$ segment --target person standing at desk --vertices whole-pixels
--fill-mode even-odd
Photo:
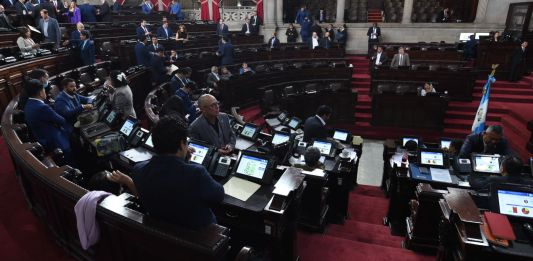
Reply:
[[[529,185],[533,184],[533,180],[530,178],[521,175],[522,165],[521,159],[515,156],[511,156],[504,159],[501,164],[502,172],[500,176],[477,175],[473,174],[469,175],[468,180],[472,188],[478,190],[482,190],[489,189],[492,184],[497,184],[508,183],[520,185],[528,184]]]
[[[219,153],[226,155],[231,153],[235,147],[236,141],[236,137],[230,125],[228,115],[224,113],[220,113],[219,104],[215,97],[209,94],[203,94],[198,100],[198,105],[202,113],[191,125],[189,128],[190,136],[191,138],[203,141],[217,148]]]
[[[473,133],[467,136],[464,143],[461,148],[459,155],[459,158],[470,158],[472,153],[497,154],[504,156],[512,154],[507,141],[503,136],[503,128],[498,125],[492,125],[487,128],[484,132],[480,133]]]
[[[113,171],[108,179],[128,187],[131,192],[137,196],[150,216],[163,221],[188,228],[198,230],[216,222],[216,218],[211,209],[214,205],[221,203],[225,194],[223,186],[214,180],[202,165],[188,162],[190,155],[187,143],[187,125],[181,118],[165,116],[161,118],[152,130],[152,139],[156,155],[149,160],[136,164],[133,169],[130,177],[119,171]]]
[[[93,108],[91,99],[85,96],[80,95],[76,93],[77,89],[76,82],[70,78],[66,78],[61,81],[60,85],[62,91],[58,95],[55,100],[54,107],[55,111],[65,119],[67,123],[66,128],[69,134],[72,133],[73,128],[74,124],[77,120],[78,115],[85,111],[89,110]]]
[[[325,126],[327,120],[329,120],[332,114],[332,108],[326,105],[321,105],[317,110],[316,115],[311,117],[307,118],[304,124],[304,135],[303,139],[306,143],[315,139],[324,139],[328,137],[328,132]]]
[[[367,32],[368,40],[368,54],[370,57],[371,53],[371,49],[373,45],[377,45],[379,42],[379,37],[381,36],[381,32],[380,27],[378,27],[377,23],[374,22],[372,27],[369,28]]]

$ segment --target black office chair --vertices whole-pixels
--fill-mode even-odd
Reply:
[[[283,91],[285,97],[288,97],[296,95],[297,93],[294,87],[292,86],[286,86]]]
[[[87,73],[82,73],[79,78],[80,82],[85,85],[90,86],[93,81],[92,77]]]

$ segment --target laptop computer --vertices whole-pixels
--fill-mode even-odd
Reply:
[[[336,129],[333,134],[332,138],[342,143],[347,143],[349,142],[350,134],[348,131]]]
[[[501,165],[500,167],[501,160],[501,156],[497,155],[476,154],[472,154],[472,161],[471,159],[473,171],[477,173],[494,174],[501,174]]]
[[[333,142],[326,140],[317,139],[310,145],[313,147],[315,147],[319,149],[321,153],[322,156],[328,157],[332,158],[335,157],[336,149],[335,145]]]
[[[530,239],[524,231],[523,224],[528,223],[533,224],[533,187],[525,185],[515,184],[493,184],[491,187],[491,208],[493,212],[502,214],[507,216],[515,234],[518,242],[530,243]]]
[[[274,135],[271,142],[273,146],[278,146],[278,145],[286,143],[290,141],[290,134],[286,132],[279,131],[275,131]]]

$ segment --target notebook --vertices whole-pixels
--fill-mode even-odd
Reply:
[[[484,216],[487,223],[491,232],[495,237],[503,239],[512,240],[517,240],[512,227],[506,215],[501,215],[503,214],[489,212],[484,212]]]

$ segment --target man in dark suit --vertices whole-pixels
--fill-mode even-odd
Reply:
[[[181,98],[184,107],[188,115],[189,115],[188,120],[189,124],[193,122],[196,119],[197,113],[196,114],[197,108],[192,101],[193,87],[194,84],[188,83],[183,87],[178,89],[175,94],[179,97]]]
[[[449,8],[445,8],[437,14],[436,22],[449,22],[450,18],[450,13]]]
[[[112,11],[115,12],[119,12],[121,8],[121,5],[119,1],[115,0],[113,0]]]
[[[157,38],[161,38],[166,39],[172,38],[175,36],[171,29],[168,25],[168,21],[164,22],[163,22],[162,26],[158,28],[157,33]]]
[[[172,77],[170,81],[170,85],[171,87],[169,90],[170,93],[173,94],[179,89],[184,87],[187,83],[188,82],[186,77],[185,74],[187,73],[185,69],[186,68],[179,68],[179,69],[175,71],[175,73]]]
[[[153,82],[157,85],[167,80],[167,70],[164,64],[165,57],[164,53],[164,49],[160,48],[155,50],[154,55],[151,56],[151,59],[150,64],[151,64],[150,68],[152,72],[152,82]]]
[[[320,46],[325,49],[328,49],[332,47],[333,42],[329,34],[329,32],[325,32],[324,37],[320,39]]]
[[[221,37],[227,36],[229,33],[229,29],[227,25],[225,24],[223,19],[219,19],[219,24],[218,22],[217,27],[216,34]]]
[[[207,82],[208,86],[214,88],[218,88],[218,83],[220,82],[221,78],[221,77],[219,74],[219,68],[216,66],[212,66],[211,68],[211,72],[208,74],[206,82]]]
[[[526,56],[528,43],[527,41],[523,41],[520,47],[515,50],[512,55],[511,64],[510,76],[509,80],[512,82],[517,82],[522,76],[525,63]]]
[[[396,53],[393,58],[391,63],[391,67],[408,66],[410,66],[410,60],[409,55],[405,53],[405,51],[404,47],[399,47],[397,55]]]
[[[30,15],[32,14],[32,10],[29,10],[27,6],[25,5],[24,0],[17,0],[14,5],[15,8],[17,12],[17,14],[23,16]]]
[[[44,9],[40,10],[40,14],[42,18],[40,21],[39,26],[40,31],[43,33],[44,39],[47,42],[52,42],[56,44],[54,45],[58,48],[61,40],[61,35],[59,27],[57,20],[49,16],[48,10]]]
[[[465,60],[469,60],[476,57],[476,53],[478,41],[475,38],[475,34],[474,36],[473,34],[469,36],[469,40],[464,44],[464,56]]]
[[[150,44],[147,46],[148,50],[151,54],[155,55],[156,52],[160,49],[164,51],[165,50],[163,46],[162,45],[158,43],[158,40],[156,36],[152,36],[151,39],[151,44]]]
[[[140,26],[136,28],[136,37],[139,38],[143,37],[147,38],[148,37],[152,34],[151,31],[151,30],[146,23],[146,20],[144,19],[142,20],[141,21]]]
[[[108,0],[102,0],[102,4],[99,8],[98,15],[99,20],[103,22],[111,22],[112,20],[111,9],[107,1]]]
[[[326,126],[325,128],[326,123],[330,118],[332,114],[332,108],[326,105],[321,105],[317,110],[316,115],[310,117],[305,120],[304,125],[304,135],[303,139],[306,143],[315,139],[324,139],[328,137],[328,132]]]
[[[47,97],[43,86],[40,81],[32,79],[26,83],[25,87],[24,87],[29,97],[24,108],[25,120],[32,134],[48,153],[60,147],[66,157],[70,155],[71,149],[67,128],[67,123],[65,119],[57,113],[48,105],[43,102]]]
[[[320,23],[322,23],[326,22],[326,10],[325,12],[324,8],[320,8],[320,9],[317,14],[316,16],[316,20]]]
[[[3,6],[1,4],[0,6],[0,28],[6,28],[15,31],[16,29],[11,23],[9,20],[9,18],[4,14],[5,10]]]
[[[387,63],[388,59],[388,58],[385,52],[383,52],[383,48],[381,46],[377,46],[377,51],[373,57],[372,55],[371,61],[373,66],[372,67],[372,68],[376,68],[382,65]]]
[[[270,49],[279,49],[280,47],[280,41],[277,37],[277,36],[275,32],[271,35],[273,36],[268,40],[267,45]]]
[[[338,43],[342,46],[345,46],[346,44],[347,38],[347,34],[346,27],[343,23],[343,25],[341,25],[336,34],[336,39]]]
[[[480,133],[473,133],[467,136],[460,150],[459,154],[459,158],[470,158],[472,153],[493,154],[498,154],[503,156],[512,154],[507,141],[503,136],[503,127],[496,125],[492,125],[487,128],[484,132]]]
[[[95,63],[95,49],[94,45],[90,39],[89,38],[89,33],[86,31],[82,31],[80,37],[80,55],[83,65],[91,65]]]
[[[177,51],[174,49],[172,49],[170,55],[167,60],[171,63],[172,63],[176,62],[179,58]]]
[[[252,34],[255,35],[259,34],[260,25],[262,25],[262,21],[260,17],[259,16],[258,17],[256,12],[252,12],[251,15],[250,20],[250,24],[251,24],[253,29]]]
[[[56,10],[53,5],[49,2],[44,1],[42,0],[41,3],[35,6],[33,14],[34,16],[36,26],[37,25],[39,25],[42,18],[41,14],[40,13],[41,10],[47,10],[48,12],[48,16],[57,20],[57,15]]]
[[[85,22],[90,23],[97,22],[96,13],[96,8],[92,5],[87,3],[78,6],[80,10],[82,22]]]
[[[321,47],[320,42],[321,44],[321,41],[316,32],[313,32],[311,38],[309,38],[307,44],[310,50],[311,49],[319,48]]]
[[[241,30],[241,34],[244,35],[248,36],[253,34],[253,29],[248,18],[246,18]]]
[[[533,181],[530,176],[522,176],[522,163],[521,159],[515,156],[509,156],[504,159],[501,164],[502,168],[501,176],[475,175],[473,174],[469,175],[468,180],[470,184],[471,188],[478,190],[485,190],[490,189],[490,186],[494,184],[500,184],[507,183],[521,185],[532,185]]]
[[[146,37],[143,37],[139,38],[137,43],[135,46],[135,50],[137,65],[141,65],[148,66],[150,65],[151,55],[146,45],[147,43],[147,39]]]
[[[81,35],[82,31],[86,31],[89,35],[89,38],[91,38],[91,35],[89,31],[87,30],[85,30],[83,23],[80,22],[76,24],[77,29],[72,31],[70,37],[70,41],[69,39],[70,45],[74,48],[78,48],[80,45]]]
[[[3,0],[2,3],[2,5],[6,8],[13,8],[15,6],[15,2],[18,0]]]
[[[315,20],[312,27],[311,28],[311,33],[313,33],[313,32],[317,34],[320,39],[323,35],[323,31],[322,28],[319,24],[318,21]]]
[[[367,32],[368,40],[368,54],[370,57],[372,46],[378,44],[379,42],[379,37],[381,36],[381,32],[380,27],[378,27],[377,23],[373,23],[373,26],[369,28]]]
[[[55,97],[54,110],[66,120],[66,129],[69,135],[73,132],[74,124],[77,120],[78,115],[85,111],[92,109],[93,107],[91,103],[93,101],[89,98],[78,94],[77,89],[76,82],[71,78],[66,78],[61,81],[60,86],[62,91]]]
[[[224,37],[221,40],[221,44],[219,47],[217,53],[216,51],[217,56],[221,57],[221,65],[230,65],[234,63],[234,48],[232,44]]]

